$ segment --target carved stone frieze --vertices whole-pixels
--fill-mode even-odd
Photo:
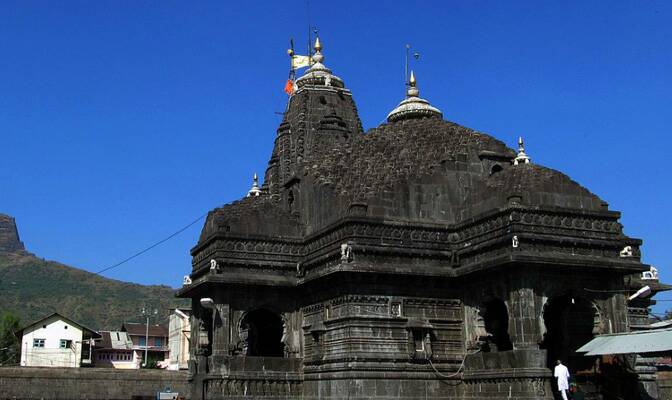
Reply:
[[[596,239],[614,242],[613,248],[596,248],[591,245],[570,246],[537,243],[527,249],[535,251],[560,252],[570,251],[577,254],[603,257],[618,257],[624,243],[628,241],[622,234],[622,226],[614,216],[580,215],[568,215],[539,210],[529,210],[513,208],[470,222],[442,228],[402,226],[352,220],[347,221],[342,225],[308,238],[302,242],[288,241],[229,239],[223,238],[216,240],[193,256],[194,267],[217,252],[223,257],[236,257],[237,253],[249,258],[251,254],[260,261],[287,257],[308,260],[311,256],[332,248],[339,248],[346,239],[353,243],[366,244],[370,238],[372,243],[383,243],[388,242],[398,245],[402,252],[404,247],[423,248],[438,248],[446,250],[464,249],[468,251],[470,247],[507,235],[506,227],[515,224],[519,225],[517,232],[558,237],[574,237],[587,240]],[[639,247],[631,242],[632,253],[634,257],[640,257]],[[346,248],[346,258],[350,259]]]

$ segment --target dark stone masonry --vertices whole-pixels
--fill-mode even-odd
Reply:
[[[129,400],[136,399],[140,400],[155,399],[157,393],[169,388],[172,392],[177,393],[183,398],[190,399],[189,386],[186,373],[157,370],[120,370],[105,368],[64,368],[42,367],[2,367],[0,371],[0,400],[24,400],[32,399],[67,400]]]
[[[650,267],[640,262],[641,240],[624,235],[619,212],[608,209],[607,203],[560,172],[530,162],[522,143],[516,152],[496,138],[445,120],[441,112],[421,98],[413,75],[405,98],[382,125],[364,133],[351,92],[325,65],[319,45],[311,68],[299,78],[280,127],[260,191],[252,190],[250,196],[210,211],[196,246],[192,249],[193,268],[178,296],[193,299],[190,377],[193,399],[553,399],[552,369],[556,359],[563,359],[589,399],[602,399],[614,380],[626,387],[647,389],[637,376],[607,362],[573,352],[598,334],[629,331],[629,316],[645,315],[649,301],[628,305],[624,287]]]

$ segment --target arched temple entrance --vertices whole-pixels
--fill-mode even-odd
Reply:
[[[241,322],[241,331],[245,332],[246,340],[245,339],[246,347],[245,355],[249,356],[266,357],[284,357],[284,344],[282,343],[283,329],[283,322],[280,316],[272,312],[265,309],[259,309],[250,312],[245,315]]]
[[[484,327],[488,335],[488,351],[505,351],[512,350],[513,346],[508,331],[508,310],[506,305],[503,300],[496,298],[489,301],[484,304],[482,317],[484,322]]]
[[[594,365],[594,358],[575,353],[577,349],[585,344],[594,337],[596,310],[592,303],[588,300],[567,295],[550,298],[544,307],[543,316],[546,332],[540,347],[547,350],[547,366],[552,369],[556,364],[556,360],[560,359],[569,368],[570,372],[574,374],[579,371],[587,371],[592,369]]]

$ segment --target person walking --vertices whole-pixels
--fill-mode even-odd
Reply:
[[[568,388],[569,390],[569,379],[570,375],[567,367],[562,364],[561,360],[557,359],[557,364],[554,369],[554,376],[557,380],[557,385],[558,389],[561,394],[563,400],[568,400],[567,393]]]

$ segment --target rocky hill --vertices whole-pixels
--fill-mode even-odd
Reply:
[[[160,322],[166,322],[169,308],[185,305],[184,300],[174,298],[175,290],[167,286],[149,286],[112,280],[92,273],[56,262],[43,260],[25,251],[13,218],[0,214],[0,313],[9,311],[18,315],[24,325],[55,311],[64,315],[93,329],[119,329],[124,321],[140,321],[140,309],[145,306],[151,309],[158,308],[160,315]]]
[[[14,218],[4,214],[0,214],[0,256],[4,254],[21,254],[25,252],[25,248],[22,242],[20,241],[17,227]]]

